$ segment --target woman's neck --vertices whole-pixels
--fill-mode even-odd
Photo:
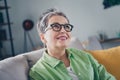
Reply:
[[[66,49],[47,49],[47,51],[49,55],[58,59],[62,61],[65,65],[67,68],[70,64],[70,62],[68,58],[68,53],[67,55]]]
[[[47,51],[49,55],[58,59],[61,59],[66,53],[65,49],[47,49]]]

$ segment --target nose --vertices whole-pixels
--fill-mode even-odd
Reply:
[[[61,29],[60,32],[66,32],[63,25],[62,27],[61,25]]]

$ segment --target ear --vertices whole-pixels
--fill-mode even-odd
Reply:
[[[45,45],[46,41],[45,36],[42,32],[40,35],[41,42],[42,41]]]

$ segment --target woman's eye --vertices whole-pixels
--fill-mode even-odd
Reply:
[[[57,25],[57,24],[53,26],[55,30],[56,29],[59,29],[60,27],[60,25]]]
[[[70,29],[70,26],[68,25],[65,26],[66,29]]]

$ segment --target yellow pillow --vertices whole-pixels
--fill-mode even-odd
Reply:
[[[87,52],[91,53],[94,57],[95,58],[97,59],[99,63],[103,64],[106,68],[108,72],[115,76],[117,79],[118,80],[120,80],[120,46],[116,47],[115,47],[103,50],[92,50],[94,51],[90,50]]]

